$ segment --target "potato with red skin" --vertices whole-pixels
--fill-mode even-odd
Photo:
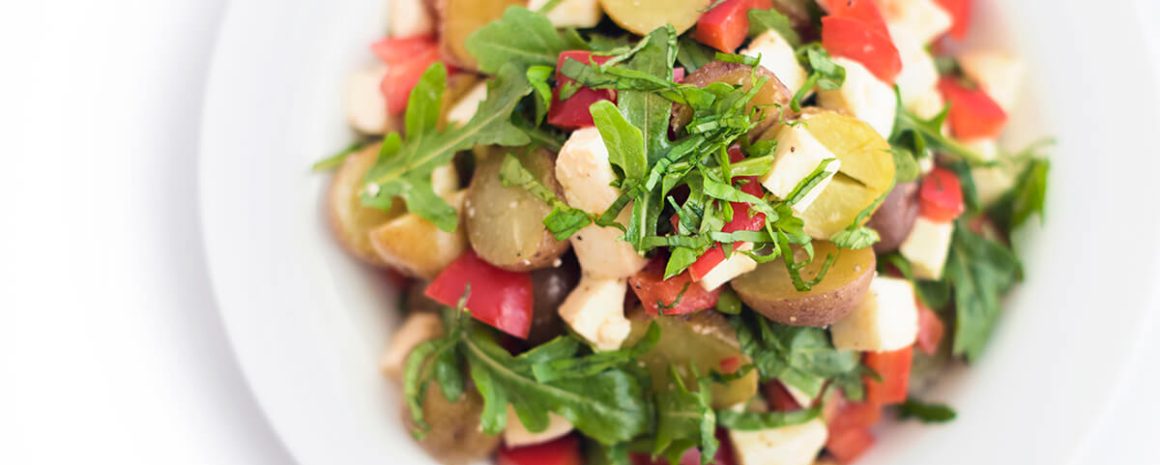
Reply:
[[[734,279],[731,283],[734,290],[745,304],[769,319],[786,325],[797,326],[825,327],[844,318],[862,301],[875,274],[876,258],[871,249],[851,250],[839,250],[834,244],[824,241],[814,241],[815,259],[800,271],[802,279],[809,281],[815,278],[829,255],[834,254],[837,258],[821,282],[808,291],[797,291],[782,259],[759,265],[757,269]],[[797,250],[797,260],[807,259],[804,251]]]
[[[878,209],[871,218],[867,226],[877,231],[880,237],[880,241],[874,245],[874,252],[881,254],[896,251],[909,235],[919,215],[918,188],[918,182],[911,182],[897,185],[884,200]]]
[[[375,251],[368,236],[371,230],[403,214],[405,210],[401,202],[396,202],[389,212],[374,208],[363,206],[360,193],[365,184],[364,177],[377,159],[380,144],[373,144],[348,156],[333,176],[327,195],[328,218],[331,229],[343,248],[359,259],[374,266],[384,268],[388,267]]]
[[[738,86],[747,90],[751,89],[755,81],[765,79],[765,83],[749,103],[747,110],[751,111],[756,108],[761,110],[761,122],[749,133],[754,136],[767,132],[779,121],[791,119],[796,116],[788,110],[793,94],[774,74],[764,67],[751,67],[743,64],[713,61],[698,69],[685,78],[684,83],[700,87],[704,87],[717,82]],[[693,113],[690,107],[675,105],[671,125],[674,133],[678,133],[693,119]]]

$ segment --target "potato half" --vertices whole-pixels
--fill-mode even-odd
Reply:
[[[684,33],[694,25],[703,13],[712,4],[712,0],[600,0],[601,5],[606,13],[616,24],[629,31],[642,36],[646,35],[659,28],[671,23],[678,34]]]
[[[771,320],[787,325],[825,327],[845,317],[860,303],[867,291],[875,273],[876,259],[874,252],[869,248],[860,250],[840,250],[830,242],[814,241],[815,259],[801,270],[801,277],[806,280],[814,279],[820,271],[828,255],[836,253],[837,259],[821,282],[808,291],[797,291],[783,261],[778,260],[760,265],[755,271],[742,275],[730,283],[745,304]],[[799,251],[799,260],[804,259],[805,251]]]
[[[328,215],[331,228],[342,247],[359,259],[374,266],[383,267],[387,266],[375,251],[368,237],[368,233],[373,229],[403,214],[405,208],[398,201],[389,212],[367,207],[362,204],[359,193],[364,184],[364,176],[377,159],[380,144],[373,144],[349,156],[333,176],[327,195]]]

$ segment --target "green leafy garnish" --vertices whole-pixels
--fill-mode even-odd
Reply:
[[[768,412],[764,413],[752,412],[739,412],[732,410],[723,410],[718,412],[718,422],[725,428],[741,431],[755,431],[767,429],[773,429],[805,423],[820,417],[821,411],[820,406],[791,412]]]
[[[801,46],[801,37],[793,27],[788,17],[781,13],[775,9],[755,9],[749,9],[748,15],[749,21],[749,36],[752,38],[771,30],[776,32],[790,44],[795,49]]]
[[[800,48],[797,52],[798,61],[809,71],[807,79],[800,89],[796,89],[791,102],[791,109],[796,112],[801,111],[801,104],[808,94],[816,87],[826,90],[835,90],[841,88],[846,78],[846,69],[834,62],[826,50],[818,43],[811,43]]]
[[[576,46],[553,26],[546,16],[519,6],[511,6],[506,10],[501,18],[488,24],[469,36],[466,42],[468,51],[476,58],[480,71],[491,74],[497,74],[505,65],[514,65],[522,69],[538,65],[554,67],[560,53]]]
[[[984,157],[942,133],[942,128],[949,111],[949,106],[939,115],[932,119],[928,120],[923,119],[906,109],[902,102],[901,94],[899,88],[895,85],[896,103],[896,119],[892,135],[889,140],[894,149],[917,158],[930,157],[936,152],[956,157],[965,161],[973,166],[982,166],[990,164]]]
[[[367,143],[363,141],[355,141],[340,151],[328,157],[318,161],[312,165],[311,169],[315,172],[322,172],[334,170],[343,164],[348,157],[352,154],[367,146]]]
[[[953,409],[944,404],[926,403],[914,398],[908,398],[905,403],[898,407],[899,420],[915,419],[925,423],[943,423],[951,421],[955,419],[957,415]]]
[[[1043,222],[1046,203],[1048,176],[1050,172],[1051,165],[1050,161],[1036,154],[1037,147],[1033,146],[1011,158],[1012,162],[1024,164],[1013,189],[1000,198],[990,210],[990,216],[1004,231],[1012,231],[1021,227],[1033,216],[1038,216]]]
[[[681,37],[679,40],[679,47],[677,56],[677,60],[681,66],[685,68],[688,73],[692,73],[706,64],[714,60],[716,51],[688,37]]]
[[[702,464],[712,463],[719,445],[715,435],[717,415],[710,405],[711,390],[707,379],[698,376],[698,390],[692,391],[687,388],[683,377],[679,374],[676,366],[671,366],[670,373],[672,388],[661,388],[656,392],[657,420],[656,438],[651,455],[666,457],[670,463],[678,463],[686,450],[696,447],[700,450]]]
[[[730,317],[730,321],[737,332],[742,351],[752,359],[763,381],[776,379],[813,397],[820,395],[827,381],[847,375],[859,375],[861,366],[857,352],[837,350],[833,347],[825,330],[811,327],[794,327],[777,324],[752,312],[746,312],[737,317]]]
[[[961,220],[956,224],[954,238],[944,273],[946,281],[953,290],[956,315],[954,329],[953,354],[965,356],[969,360],[976,360],[981,354],[992,333],[1001,309],[1000,297],[1022,278],[1022,265],[1009,247],[975,233]]]

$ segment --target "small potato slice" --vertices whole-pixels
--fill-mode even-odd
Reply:
[[[390,212],[363,206],[359,194],[364,184],[364,176],[377,159],[380,144],[373,144],[349,156],[334,175],[327,195],[329,222],[332,230],[342,246],[354,256],[369,264],[380,267],[387,267],[385,263],[374,250],[368,237],[368,231],[404,214],[403,204],[396,202]]]
[[[477,69],[477,65],[473,56],[468,52],[466,44],[469,36],[487,24],[500,18],[508,7],[513,5],[526,6],[526,0],[438,0],[437,8],[440,18],[440,45],[443,58],[452,64],[464,69]]]
[[[840,250],[830,242],[814,241],[815,259],[801,271],[802,278],[808,280],[815,278],[829,254],[837,254],[837,259],[821,282],[808,291],[802,292],[795,288],[783,261],[779,260],[760,265],[757,269],[734,280],[731,284],[744,303],[771,320],[791,326],[825,327],[843,318],[853,310],[863,299],[875,274],[876,258],[871,249],[853,250]],[[804,257],[804,252],[799,251],[800,259]]]
[[[440,463],[451,465],[464,465],[477,463],[489,457],[498,447],[501,439],[499,435],[489,435],[483,432],[479,421],[483,408],[483,400],[473,386],[468,388],[459,402],[452,402],[446,399],[437,383],[433,383],[427,390],[423,405],[425,419],[430,426],[426,436],[418,444]],[[409,410],[404,407],[403,412],[404,423],[410,430],[414,425]]]
[[[659,323],[661,332],[660,340],[655,348],[640,358],[650,372],[654,386],[670,386],[672,382],[670,367],[675,367],[684,377],[686,387],[695,390],[697,382],[689,365],[693,365],[702,377],[713,371],[722,372],[723,364],[741,367],[751,363],[751,359],[741,352],[735,331],[722,315],[713,311],[706,311],[684,316],[678,316],[650,318],[641,309],[631,312],[632,330],[625,346],[631,346],[642,338],[652,322]],[[745,376],[724,384],[711,383],[712,406],[718,409],[727,408],[749,401],[757,392],[758,376],[756,371],[752,371]]]
[[[408,276],[432,280],[439,272],[462,254],[468,245],[462,226],[454,232],[445,232],[428,221],[412,213],[407,213],[371,231],[369,237],[373,248],[384,262]],[[448,203],[461,213],[465,192],[461,191],[448,197]]]
[[[884,139],[869,125],[853,117],[831,111],[813,112],[802,118],[804,125],[815,138],[838,157],[842,164],[840,172],[878,193],[885,193],[894,184],[895,172],[894,160],[889,143]]]
[[[851,225],[857,218],[858,214],[874,203],[881,194],[868,188],[839,172],[811,205],[811,207],[800,215],[804,223],[804,231],[814,239],[827,240]]]
[[[791,118],[793,115],[782,113],[787,111],[793,94],[772,72],[761,66],[755,68],[738,63],[730,63],[719,61],[713,61],[691,73],[684,82],[688,84],[703,87],[716,82],[742,86],[746,90],[751,89],[754,79],[767,79],[761,90],[753,97],[747,109],[759,108],[762,112],[762,120],[750,134],[757,135],[767,132],[778,120]],[[676,133],[693,118],[692,109],[683,106],[676,106],[671,124]]]
[[[517,272],[543,268],[551,265],[569,248],[569,242],[556,240],[542,223],[553,208],[523,188],[503,186],[499,172],[507,151],[494,151],[478,163],[466,199],[465,224],[472,247],[482,259],[498,267]],[[562,190],[555,178],[555,163],[552,155],[544,150],[533,150],[518,156],[524,166],[547,188],[559,194]]]
[[[644,36],[661,27],[670,24],[675,28],[677,34],[682,34],[693,26],[708,7],[712,4],[712,0],[600,0],[601,5],[608,16],[619,26],[638,35]]]

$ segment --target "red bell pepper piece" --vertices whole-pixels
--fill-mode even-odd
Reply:
[[[592,104],[602,100],[616,101],[616,96],[613,90],[599,90],[587,88],[581,88],[569,98],[561,100],[560,96],[564,87],[574,81],[563,74],[561,70],[568,60],[572,60],[587,64],[591,63],[602,64],[610,59],[610,56],[596,56],[588,51],[565,51],[560,54],[558,59],[556,75],[557,84],[553,92],[553,96],[548,115],[549,124],[565,129],[576,129],[593,126],[594,122],[589,110]]]
[[[957,138],[966,140],[980,138],[998,137],[1009,118],[1006,113],[984,90],[968,88],[954,78],[944,77],[939,83],[939,90],[950,106],[948,118],[951,130]]]
[[[938,315],[934,311],[919,303],[919,329],[916,346],[925,353],[929,355],[933,355],[937,352],[945,333],[945,325]]]
[[[872,433],[867,428],[855,428],[850,429],[831,431],[827,439],[826,448],[830,455],[841,464],[849,464],[854,462],[870,448],[874,443],[875,439]]]
[[[868,402],[849,402],[839,391],[824,405],[823,416],[826,421],[829,433],[826,445],[828,452],[842,463],[850,463],[859,457],[873,444],[874,438],[869,430],[880,421],[882,416],[882,407]]]
[[[952,18],[952,27],[949,33],[950,36],[959,39],[964,39],[968,34],[971,22],[972,0],[936,0],[939,6],[948,12]]]
[[[501,447],[497,456],[497,465],[583,465],[579,439],[574,435],[571,435],[546,443],[524,447],[514,448]]]
[[[662,258],[653,261],[641,271],[629,278],[629,286],[640,300],[647,314],[654,316],[659,315],[680,315],[693,313],[713,308],[718,302],[720,290],[708,291],[693,282],[688,271],[664,281],[665,262]]]
[[[372,51],[381,61],[390,66],[407,61],[433,48],[437,48],[437,38],[433,35],[420,35],[398,38],[385,38],[372,44],[371,47]]]
[[[777,412],[791,412],[800,410],[803,408],[780,381],[774,381],[769,382],[765,385],[764,390],[765,396],[771,408]]]
[[[742,202],[735,202],[731,203],[733,210],[733,218],[723,226],[722,231],[727,233],[741,231],[759,231],[765,227],[765,215],[751,210],[750,205]],[[690,266],[689,272],[695,282],[699,282],[707,274],[726,259],[725,252],[722,245],[718,244],[709,249]],[[737,178],[744,183],[739,187],[742,191],[758,197],[763,195],[761,186],[758,179],[754,177]]]
[[[871,404],[883,406],[888,405],[900,404],[906,401],[913,354],[913,347],[908,347],[900,350],[889,352],[869,352],[865,355],[864,364],[880,376],[883,381],[878,381],[870,377],[864,379],[866,386],[866,401]]]
[[[885,21],[876,3],[872,0],[830,0],[827,3],[829,16],[838,17],[842,17],[862,21],[875,30],[889,37],[889,32]]]
[[[745,41],[749,31],[748,11],[756,6],[754,0],[725,0],[701,16],[696,25],[693,38],[703,44],[723,52],[732,53]]]
[[[426,290],[426,295],[440,304],[454,307],[471,286],[465,307],[474,318],[499,330],[521,339],[526,339],[531,327],[533,311],[532,282],[528,273],[517,273],[498,268],[481,259],[472,251],[468,251],[441,272]]]
[[[889,34],[878,25],[872,22],[843,16],[827,16],[822,19],[822,45],[831,55],[848,58],[862,64],[873,74],[881,80],[892,85],[902,68],[900,55]]]
[[[388,112],[393,115],[403,114],[407,106],[410,94],[426,70],[440,59],[439,49],[433,47],[417,54],[410,59],[388,66],[386,74],[380,85],[380,89],[387,102]]]
[[[920,215],[929,220],[937,222],[951,222],[960,216],[965,209],[961,183],[958,177],[954,172],[944,168],[936,167],[923,179],[919,193]]]

